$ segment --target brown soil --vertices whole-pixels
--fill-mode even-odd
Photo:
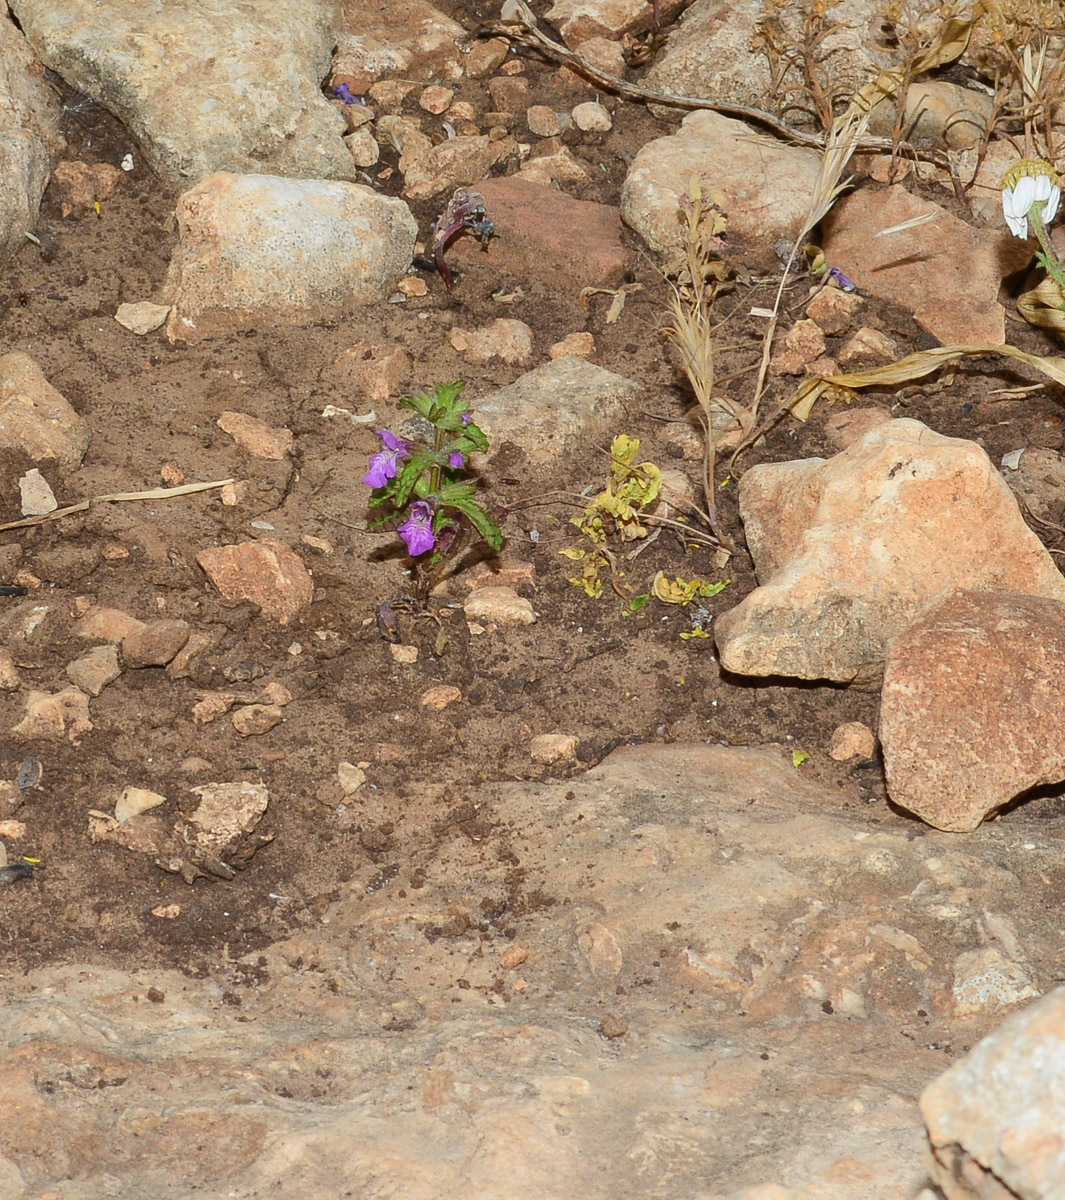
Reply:
[[[404,565],[391,536],[366,532],[365,462],[375,443],[373,429],[321,418],[327,403],[364,413],[370,402],[344,390],[332,365],[340,352],[362,338],[397,342],[411,355],[418,388],[461,375],[473,402],[518,373],[505,366],[464,367],[446,341],[450,323],[472,328],[502,315],[491,294],[522,284],[526,298],[505,311],[533,327],[538,352],[576,328],[594,332],[597,363],[640,383],[642,407],[623,431],[641,438],[644,457],[700,475],[678,440],[692,407],[660,337],[666,292],[652,262],[640,253],[632,281],[642,284],[615,325],[605,324],[605,301],[582,311],[575,294],[500,275],[490,255],[469,257],[452,293],[431,275],[426,299],[375,308],[336,325],[268,331],[252,328],[190,348],[128,334],[113,319],[118,304],[157,296],[173,242],[173,193],[139,165],[96,214],[63,221],[53,194],[46,195],[35,245],[5,265],[0,290],[2,345],[27,352],[91,425],[93,440],[83,468],[71,476],[42,463],[61,504],[103,493],[159,487],[164,464],[175,464],[191,479],[250,480],[246,502],[226,508],[215,491],[157,503],[104,504],[80,515],[0,535],[1,583],[26,569],[41,580],[40,592],[0,601],[5,637],[27,606],[48,604],[48,616],[18,656],[24,692],[0,695],[0,731],[20,720],[26,688],[53,691],[65,686],[64,666],[87,647],[71,634],[79,596],[144,617],[182,617],[214,641],[184,679],[160,670],[127,670],[91,704],[95,729],[76,746],[0,735],[0,776],[12,779],[27,754],[40,757],[44,777],[17,812],[28,834],[13,850],[40,862],[32,877],[5,890],[2,941],[8,962],[24,968],[73,957],[224,972],[228,961],[315,920],[360,863],[379,866],[372,888],[417,888],[437,870],[460,871],[474,881],[488,864],[508,866],[508,901],[485,900],[482,927],[505,935],[515,918],[548,903],[477,799],[480,782],[579,773],[622,742],[681,740],[791,744],[812,756],[802,769],[829,781],[842,807],[859,807],[871,822],[906,820],[887,805],[877,763],[837,766],[826,755],[832,729],[845,720],[876,724],[877,691],[722,676],[711,640],[680,640],[692,613],[652,603],[636,614],[611,592],[595,602],[567,581],[572,508],[553,493],[601,485],[607,459],[600,444],[538,475],[514,446],[498,446],[485,480],[489,502],[507,508],[505,557],[534,569],[535,627],[472,637],[461,612],[462,576],[420,617],[404,617],[403,638],[420,649],[415,665],[399,665],[374,625],[374,606],[406,591]],[[201,880],[189,887],[141,854],[88,840],[87,809],[108,809],[127,783],[153,789],[187,810],[192,786],[214,780],[264,781],[272,799],[261,830],[276,835],[231,882]],[[870,396],[943,432],[980,441],[993,458],[1025,444],[1061,447],[1061,408],[1047,390],[1013,399],[995,390],[1036,380],[984,360],[903,396]],[[195,563],[199,549],[262,534],[254,524],[303,552],[315,574],[314,604],[289,628],[220,599]],[[755,586],[736,510],[734,481],[718,489],[725,532],[741,550],[720,574],[709,555],[664,534],[630,567],[628,582],[644,593],[656,571],[731,579],[725,591],[705,604],[704,624]],[[594,180],[573,194],[616,205],[627,164],[642,144],[668,130],[638,106],[620,103],[611,134],[572,140]],[[283,723],[264,736],[241,739],[226,719],[197,726],[190,712],[207,688],[248,681],[281,681],[294,695]],[[107,112],[81,101],[67,109],[68,157],[115,164],[135,146]],[[291,462],[266,462],[243,453],[214,423],[226,408],[249,412],[297,435]],[[733,470],[734,477],[757,462],[827,454],[824,407],[805,426],[786,419]],[[720,373],[739,371],[732,394],[749,393],[760,332],[736,316],[721,331]],[[556,730],[580,737],[577,765],[538,767],[527,751],[531,736]],[[870,318],[907,350],[929,344],[906,313],[869,302]],[[19,518],[17,478],[33,463],[10,455],[0,459],[0,521]],[[571,107],[552,68],[528,59],[531,102]],[[367,784],[346,802],[335,777],[340,761],[366,762]],[[419,697],[435,684],[455,684],[464,699],[441,713],[421,707]],[[770,302],[772,284],[754,284],[726,301],[739,314]],[[436,847],[458,828],[466,835],[465,861],[440,864]],[[1040,353],[1056,352],[1040,333],[1012,325],[1016,343]],[[483,110],[490,104],[481,83],[471,80],[460,94]],[[300,543],[304,534],[328,540],[333,553],[318,553]],[[809,283],[799,280],[788,303],[799,316]],[[154,907],[180,903],[180,920],[158,919]],[[414,206],[423,233],[437,213],[432,206]],[[390,423],[390,407],[377,405],[379,424]],[[380,188],[398,193],[398,171]]]

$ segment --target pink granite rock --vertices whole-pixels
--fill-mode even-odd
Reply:
[[[743,675],[778,675],[846,681],[879,673],[888,641],[908,628],[924,611],[954,590],[1008,590],[1065,602],[1065,580],[1020,513],[1011,492],[981,448],[971,441],[944,437],[911,418],[879,424],[835,457],[758,465],[746,473],[740,487],[740,507],[760,586],[716,623],[716,640],[724,668]]]
[[[991,813],[1033,786],[1065,780],[1065,604],[1059,600],[1004,592],[961,592],[948,596],[891,643],[886,662],[879,730],[890,798],[942,831],[972,831]]]
[[[197,555],[197,561],[221,594],[231,600],[249,600],[260,606],[265,613],[283,624],[289,623],[312,598],[313,588],[311,577],[300,557],[282,544],[270,540],[207,548]]]

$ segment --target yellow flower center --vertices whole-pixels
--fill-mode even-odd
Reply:
[[[1013,190],[1022,177],[1030,177],[1047,176],[1053,185],[1062,188],[1063,182],[1052,163],[1044,159],[1038,158],[1027,158],[1017,161],[1004,175],[999,186],[1001,190]]]

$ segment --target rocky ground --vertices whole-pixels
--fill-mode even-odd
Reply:
[[[1058,983],[1059,842],[1065,823],[1056,742],[1058,688],[1031,686],[1033,642],[1046,643],[1041,679],[1060,671],[1062,390],[1038,363],[988,354],[773,422],[753,446],[717,465],[717,537],[661,532],[594,599],[574,581],[575,516],[609,477],[611,439],[627,433],[667,476],[672,516],[701,494],[703,440],[669,340],[667,262],[689,161],[712,164],[733,191],[722,249],[729,283],[715,307],[718,390],[739,412],[753,393],[792,195],[821,158],[809,147],[767,172],[778,146],[716,114],[647,108],[504,38],[474,36],[498,5],[349,5],[336,37],[316,4],[278,5],[307,118],[277,138],[269,86],[184,143],[168,124],[184,102],[109,59],[113,42],[76,4],[94,53],[79,58],[43,7],[13,2],[7,55],[37,82],[48,179],[37,217],[0,268],[0,399],[44,413],[44,425],[7,424],[0,459],[0,581],[24,592],[0,597],[0,834],[5,838],[1,1190],[6,1197],[263,1196],[688,1196],[702,1200],[912,1200],[932,1185],[918,1096],[1013,1010]],[[1010,344],[1031,356],[1056,356],[1059,342],[1015,315],[1034,250],[1002,228],[997,190],[984,176],[962,204],[941,167],[870,150],[854,161],[855,189],[813,235],[859,285],[852,296],[799,269],[786,287],[762,413],[775,414],[808,378],[871,367],[938,345]],[[457,378],[493,441],[479,475],[507,539],[499,561],[466,562],[422,613],[400,610],[398,636],[383,637],[375,611],[410,588],[396,535],[368,529],[366,466],[403,393]],[[219,274],[206,216],[243,184],[202,182],[218,170],[361,182],[376,193],[358,283],[336,304],[316,250],[315,197],[286,191],[291,227],[305,219],[304,299],[288,282],[255,304],[236,258]],[[630,83],[772,107],[747,38],[741,83],[684,59],[709,7],[663,4],[633,13],[558,4],[542,27]],[[958,614],[933,605],[955,586],[999,596],[983,627],[1019,611],[1035,628],[985,657],[935,651]],[[453,289],[425,261],[431,225],[458,184],[482,190],[496,236],[452,245]],[[961,112],[986,120],[986,43],[975,37],[967,60],[938,74],[974,98]],[[937,1099],[943,1187],[968,1170],[949,1097]],[[656,573],[726,585],[685,608],[651,597]],[[832,490],[890,508],[892,521],[858,529],[853,498],[816,520],[807,509]],[[57,516],[25,498],[35,468],[60,506],[146,491]],[[1017,1183],[997,1159],[992,1173],[1024,1195],[1052,1195],[1046,1178]],[[250,48],[226,78],[267,78]],[[924,490],[882,492],[904,462]],[[949,658],[955,691],[920,672]],[[941,131],[921,145],[971,159]],[[383,69],[365,43],[411,56]],[[822,538],[827,558],[792,557]],[[892,242],[875,233],[917,219]],[[338,80],[368,103],[337,99]],[[903,698],[931,695],[916,717]]]

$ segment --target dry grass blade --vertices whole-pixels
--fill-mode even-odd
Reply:
[[[826,395],[835,397],[867,387],[897,385],[925,377],[947,364],[961,358],[995,354],[1015,358],[1028,364],[1059,384],[1065,386],[1065,358],[1031,355],[1012,346],[962,345],[934,348],[909,355],[894,363],[861,372],[814,378],[805,382],[787,407],[798,419],[806,421],[816,401]]]
[[[777,290],[770,319],[763,336],[763,350],[754,395],[745,417],[745,427],[750,431],[756,428],[759,409],[772,352],[772,347],[784,291],[792,265],[811,232],[827,213],[837,198],[850,185],[850,178],[842,179],[843,171],[864,135],[869,119],[869,111],[857,102],[853,102],[829,132],[807,214],[794,242]],[[754,440],[754,433],[749,432],[747,438],[738,446],[732,458]]]
[[[136,492],[104,494],[46,514],[30,517],[0,525],[0,531],[31,526],[58,519],[87,510],[93,505],[98,503],[155,500],[164,500],[183,495],[219,488],[234,483],[233,478],[217,481],[188,484],[170,488],[159,488]]]

